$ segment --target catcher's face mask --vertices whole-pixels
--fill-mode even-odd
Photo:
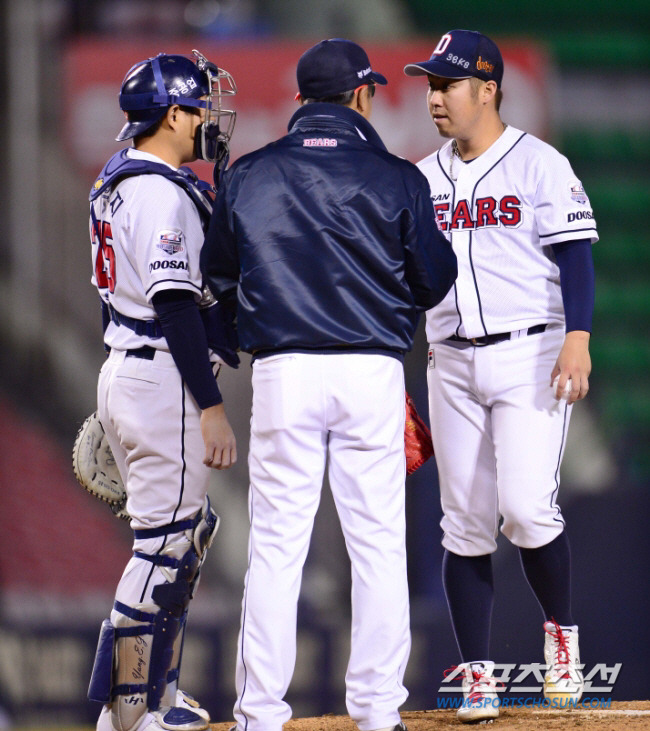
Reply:
[[[229,149],[229,142],[233,132],[236,119],[236,111],[222,107],[222,100],[226,97],[236,95],[236,86],[233,78],[228,72],[209,61],[198,50],[193,50],[193,54],[197,57],[196,66],[207,76],[208,88],[207,99],[196,104],[205,109],[205,117],[203,122],[197,130],[195,141],[195,153],[197,157],[215,164],[220,169],[226,165]]]

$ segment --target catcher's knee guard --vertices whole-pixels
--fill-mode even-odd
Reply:
[[[206,498],[206,505],[193,519],[150,530],[135,530],[136,538],[150,538],[183,532],[185,536],[153,556],[135,551],[135,556],[157,565],[167,580],[153,588],[152,595],[153,603],[131,607],[116,601],[114,607],[117,616],[114,623],[107,619],[103,623],[88,694],[89,699],[112,704],[113,726],[121,731],[135,730],[146,711],[154,713],[159,724],[164,728],[199,731],[208,727],[204,715],[182,708],[173,708],[165,713],[159,710],[165,694],[165,706],[175,706],[176,682],[179,673],[183,637],[188,605],[197,586],[200,568],[218,527],[219,519]],[[173,693],[165,693],[169,681],[173,687]]]

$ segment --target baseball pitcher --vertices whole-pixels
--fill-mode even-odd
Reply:
[[[570,555],[564,520],[557,502],[559,471],[573,404],[587,395],[591,365],[588,348],[594,299],[594,274],[591,246],[599,238],[588,197],[566,158],[546,143],[503,122],[499,112],[504,64],[496,43],[476,31],[452,30],[442,36],[429,60],[406,65],[406,75],[427,77],[427,108],[440,135],[449,141],[418,165],[428,178],[439,227],[451,243],[458,260],[458,278],[447,297],[427,313],[429,408],[443,507],[444,584],[462,661],[464,703],[457,715],[462,722],[489,720],[499,714],[489,643],[493,592],[491,559],[499,529],[519,550],[525,574],[544,612],[545,697],[579,699],[584,685],[579,667],[578,630],[572,615],[570,597]]]

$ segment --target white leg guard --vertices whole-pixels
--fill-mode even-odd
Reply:
[[[137,728],[143,716],[152,705],[158,703],[161,696],[161,668],[167,665],[167,656],[171,654],[170,640],[178,632],[178,620],[156,606],[138,605],[131,608],[116,602],[114,609],[121,614],[115,624],[116,642],[114,684],[112,690],[113,700],[111,712],[113,727],[119,731],[131,731]]]
[[[152,603],[129,606],[116,600],[112,622],[106,619],[103,623],[88,695],[90,699],[110,704],[111,726],[116,731],[139,731],[142,725],[147,729],[146,717],[153,718],[153,727],[181,731],[202,731],[208,728],[209,716],[203,709],[196,709],[188,702],[176,703],[178,678],[187,608],[196,588],[200,568],[218,527],[219,519],[206,498],[206,505],[193,519],[156,529],[135,531],[136,539],[154,538],[159,536],[184,533],[182,538],[153,555],[135,552],[134,557],[149,561],[159,568],[166,581],[155,586],[151,594]]]

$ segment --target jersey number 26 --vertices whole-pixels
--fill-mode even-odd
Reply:
[[[115,287],[115,257],[114,250],[111,243],[112,237],[111,225],[108,222],[95,220],[92,227],[93,239],[93,243],[97,245],[98,249],[95,261],[95,278],[98,289],[106,289],[113,294]]]

